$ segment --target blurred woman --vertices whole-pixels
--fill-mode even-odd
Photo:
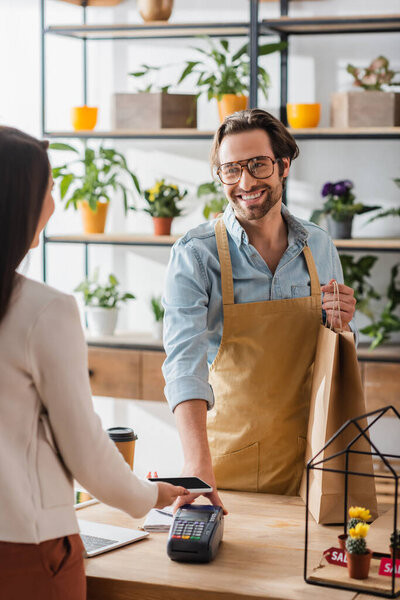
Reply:
[[[88,375],[87,350],[77,306],[73,297],[15,272],[30,249],[38,245],[40,234],[54,211],[52,192],[53,182],[47,154],[47,144],[13,128],[0,127],[0,490],[0,596],[6,600],[38,599],[83,600],[86,596],[83,550],[74,509],[73,478],[77,479],[93,496],[136,517],[143,516],[153,506],[162,507],[170,504],[187,490],[164,483],[154,483],[136,478],[102,427],[100,420],[94,412]]]

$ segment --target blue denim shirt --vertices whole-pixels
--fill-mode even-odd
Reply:
[[[181,402],[193,399],[206,399],[209,410],[214,404],[213,390],[208,382],[208,371],[217,353],[221,341],[223,326],[223,313],[220,270],[214,226],[215,220],[200,225],[187,233],[174,244],[170,258],[163,301],[165,309],[164,322],[164,344],[167,356],[163,366],[163,372],[166,383],[165,394],[172,411]],[[273,274],[254,246],[250,244],[246,233],[237,220],[231,207],[227,207],[223,216],[228,235],[233,274],[235,303],[245,303],[310,296],[310,280],[302,249],[307,241],[313,255],[321,285],[327,284],[332,278],[343,284],[343,276],[338,253],[331,239],[325,231],[315,224],[295,218],[283,204],[282,213],[288,227],[288,246]],[[352,321],[349,326],[355,331],[355,327]]]

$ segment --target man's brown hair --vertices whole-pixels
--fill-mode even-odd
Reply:
[[[290,162],[294,160],[299,154],[299,149],[294,138],[280,121],[266,111],[259,109],[249,109],[236,112],[225,118],[224,122],[220,125],[214,137],[211,153],[211,167],[215,170],[220,166],[219,151],[222,141],[226,136],[248,131],[259,129],[264,130],[268,135],[270,139],[272,149],[276,159],[289,158]],[[280,176],[283,172],[284,166],[281,161],[278,163]]]

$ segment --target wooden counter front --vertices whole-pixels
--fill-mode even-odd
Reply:
[[[324,588],[307,584],[303,581],[304,535],[305,508],[300,498],[247,493],[221,492],[222,497],[229,514],[225,519],[224,537],[216,559],[208,565],[172,562],[166,554],[167,533],[152,533],[144,540],[85,561],[88,585],[88,600],[279,600],[343,600],[366,599],[365,595],[354,592]],[[136,528],[143,523],[143,519],[135,520],[121,512],[101,504],[79,510],[78,518]],[[311,520],[309,554],[310,565],[318,565],[323,550],[336,545],[336,537],[340,528],[318,526]]]

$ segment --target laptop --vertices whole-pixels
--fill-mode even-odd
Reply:
[[[78,519],[80,534],[85,549],[86,557],[92,557],[97,555],[134,542],[146,537],[150,534],[145,531],[141,531],[88,521]]]

